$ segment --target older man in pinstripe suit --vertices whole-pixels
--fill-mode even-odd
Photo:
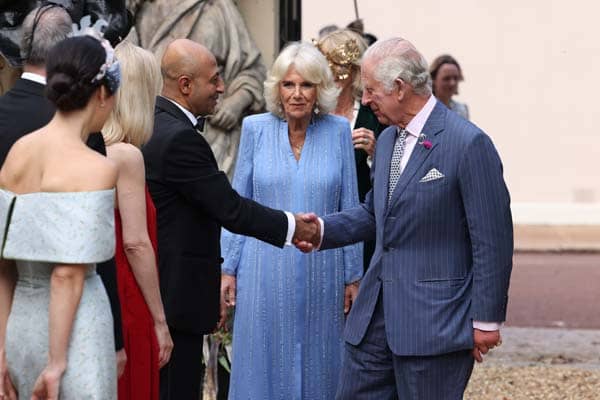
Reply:
[[[477,127],[448,109],[432,96],[427,64],[422,55],[408,41],[397,38],[375,43],[366,53],[363,60],[362,75],[364,89],[362,102],[372,108],[381,123],[391,126],[380,135],[372,169],[373,189],[360,207],[320,219],[322,236],[321,249],[333,248],[376,237],[376,249],[346,323],[344,359],[337,399],[396,399],[441,400],[461,399],[472,370],[474,358],[481,361],[482,355],[501,343],[499,328],[506,315],[507,294],[512,266],[513,236],[509,195],[503,178],[501,161],[489,137]],[[318,245],[318,238],[297,244],[305,250]],[[306,215],[306,220],[315,220],[315,215]]]

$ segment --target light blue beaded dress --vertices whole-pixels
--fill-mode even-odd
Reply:
[[[342,337],[344,321],[343,306],[345,285],[362,277],[362,244],[304,255],[291,245],[281,249],[251,238],[224,232],[222,236],[223,272],[237,276],[237,296],[234,325],[233,354],[229,399],[311,399],[334,399],[341,363]],[[262,114],[244,118],[233,187],[241,194],[267,206],[292,212],[312,212],[323,215],[356,206],[358,202],[354,155],[349,124],[346,119],[329,115],[316,118],[309,125],[299,161],[295,159],[289,142],[287,122],[271,114]]]
[[[95,271],[95,263],[107,260],[114,254],[115,241],[114,224],[114,190],[85,192],[16,194],[0,189],[0,238],[3,259],[15,259],[18,276],[7,326],[5,347],[9,372],[21,399],[29,399],[36,379],[47,364],[49,346],[48,323],[48,310],[50,295],[50,277],[55,264],[88,264],[82,296],[77,311],[70,338],[66,370],[61,381],[59,399],[64,400],[113,400],[117,398],[116,371],[112,314],[104,286]]]

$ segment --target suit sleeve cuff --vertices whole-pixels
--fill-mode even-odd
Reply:
[[[289,246],[293,245],[292,242],[296,226],[294,215],[291,213],[286,211],[285,214],[288,220],[288,229],[286,237],[285,246]]]
[[[482,331],[496,331],[500,329],[502,325],[502,323],[496,322],[491,322],[473,321],[473,327],[474,329],[478,329]]]
[[[323,241],[324,233],[324,223],[323,219],[319,217],[318,219],[320,226],[320,240],[318,246],[315,250],[319,250],[321,247]]]

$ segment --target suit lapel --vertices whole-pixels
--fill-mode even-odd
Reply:
[[[415,146],[405,169],[401,175],[395,189],[390,202],[390,207],[387,208],[387,212],[395,202],[397,202],[408,185],[412,180],[415,174],[427,158],[433,151],[438,144],[439,140],[438,135],[444,131],[444,123],[446,111],[446,107],[438,101],[423,128],[422,133],[426,135],[426,140],[429,140],[432,144],[431,148],[427,149],[421,144],[417,143]],[[387,167],[388,185],[389,184],[389,160]],[[391,152],[389,158],[391,159]],[[386,191],[388,186],[386,184]]]

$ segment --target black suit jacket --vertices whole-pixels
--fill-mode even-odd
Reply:
[[[26,134],[36,130],[47,124],[52,118],[55,112],[54,105],[44,97],[44,85],[20,78],[10,90],[0,97],[0,167],[4,162],[10,149],[17,140]],[[105,286],[111,305],[114,322],[115,343],[117,351],[123,348],[123,343],[120,306],[117,288],[116,275],[116,267],[114,259],[97,264],[97,270]],[[91,134],[87,145],[100,153],[106,154],[104,142],[100,133]]]
[[[159,271],[161,291],[168,324],[179,331],[201,334],[213,332],[219,316],[220,265],[222,261],[220,250],[220,235],[222,226],[235,233],[253,236],[276,246],[283,247],[287,231],[287,218],[283,212],[264,207],[254,201],[240,197],[232,188],[225,174],[220,171],[208,142],[194,128],[193,124],[178,107],[163,97],[158,97],[155,113],[155,124],[153,136],[143,149],[148,186],[157,210]]]

